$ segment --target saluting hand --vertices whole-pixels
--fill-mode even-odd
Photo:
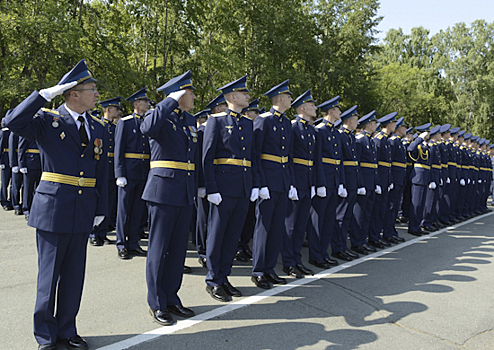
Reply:
[[[55,97],[62,94],[66,91],[77,85],[77,82],[76,82],[65,83],[67,84],[57,85],[49,88],[40,90],[39,94],[43,97],[49,102]]]

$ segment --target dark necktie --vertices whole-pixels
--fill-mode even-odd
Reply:
[[[78,119],[78,120],[81,124],[79,131],[80,139],[81,137],[82,147],[84,148],[89,144],[89,140],[85,127],[85,119],[83,116],[79,116]]]

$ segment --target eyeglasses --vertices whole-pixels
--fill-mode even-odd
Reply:
[[[81,89],[75,90],[72,91],[80,91],[91,90],[93,93],[97,93],[98,91],[96,87],[92,87],[94,88]]]

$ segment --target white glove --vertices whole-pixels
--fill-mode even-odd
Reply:
[[[327,196],[326,187],[322,186],[323,187],[318,187],[317,190],[317,196],[318,196],[322,198],[326,197]]]
[[[429,188],[433,190],[436,189],[437,186],[435,182],[434,181],[429,183]]]
[[[394,183],[390,183],[390,185],[388,187],[388,192],[394,189]]]
[[[297,189],[292,185],[290,187],[288,196],[290,200],[299,200],[298,195]]]
[[[466,184],[464,179],[461,179],[460,181],[460,185],[463,186],[467,185]]]
[[[442,186],[443,186],[443,181],[441,177],[440,180],[440,181],[439,185]]]
[[[0,169],[5,169],[5,164],[0,164]]]
[[[450,184],[451,182],[450,178],[448,177],[447,176],[446,183]]]
[[[199,187],[198,190],[198,197],[203,198],[207,197],[206,196],[206,188],[204,187]]]
[[[13,168],[12,166],[12,172],[14,173],[18,173],[19,171],[19,167],[18,166],[14,166]]]
[[[360,195],[366,195],[366,189],[363,187],[357,189],[357,194]]]
[[[219,193],[215,193],[207,195],[207,200],[213,204],[218,205],[221,203],[222,199],[221,194]]]
[[[471,181],[468,177],[467,183],[470,184]]]
[[[343,185],[344,184],[340,184],[338,188],[338,196],[342,198],[346,198],[348,195],[348,193],[346,189]]]
[[[429,131],[428,133],[427,131],[422,133],[418,136],[424,140],[426,140],[429,134]]]
[[[482,180],[478,180],[479,185],[481,182],[482,184]]]
[[[259,191],[259,197],[262,199],[270,199],[270,193],[268,187],[262,187]]]
[[[22,168],[20,168],[20,172],[24,174],[27,174],[28,173],[28,169],[24,167]]]
[[[375,192],[376,194],[381,195],[382,193],[382,187],[381,189],[380,185],[376,185]]]
[[[315,186],[311,186],[311,200],[316,194]]]
[[[77,85],[77,82],[70,82],[72,83],[61,84],[63,85],[58,85],[45,89],[39,90],[39,94],[49,102],[55,97],[62,94],[66,91]]]
[[[257,188],[252,188],[251,193],[250,200],[251,202],[255,202],[258,199],[259,195],[259,189]]]
[[[125,187],[127,184],[127,179],[124,177],[118,177],[116,181],[116,185],[120,187]]]
[[[99,226],[103,221],[105,217],[106,216],[96,216],[94,219],[93,223],[93,227]]]
[[[176,91],[171,93],[166,97],[169,97],[178,102],[178,101],[186,92],[186,90],[178,90],[180,91]]]

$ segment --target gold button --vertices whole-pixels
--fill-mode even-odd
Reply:
[[[80,173],[81,176],[85,174],[84,173],[82,170]]]
[[[247,148],[243,147],[243,151],[244,150]]]
[[[238,129],[241,130],[242,128],[240,125]]]
[[[189,171],[188,176],[190,176],[191,175]]]
[[[190,147],[188,150],[189,151],[191,151]]]
[[[79,189],[78,194],[82,194],[82,190],[80,190]]]
[[[84,156],[84,154],[81,154],[81,158],[85,157]]]
[[[285,149],[284,145],[283,147],[282,145],[282,149]]]
[[[336,152],[335,150],[335,154],[338,154],[337,150]]]
[[[241,140],[244,140],[244,137],[241,137]]]
[[[285,138],[286,137],[282,137],[283,141]]]

